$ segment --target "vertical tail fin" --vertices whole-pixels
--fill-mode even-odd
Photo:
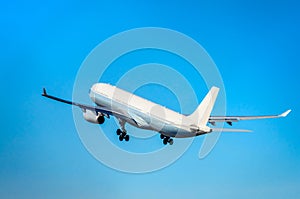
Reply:
[[[188,119],[193,122],[194,125],[201,126],[206,126],[207,123],[209,119],[210,115],[215,103],[219,90],[220,89],[216,87],[212,87],[208,93],[197,108],[192,114],[188,116]]]

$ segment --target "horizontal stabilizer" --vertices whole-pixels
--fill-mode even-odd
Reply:
[[[244,133],[249,132],[253,132],[250,130],[241,129],[237,129],[223,128],[212,128],[212,131],[215,132],[246,132]]]

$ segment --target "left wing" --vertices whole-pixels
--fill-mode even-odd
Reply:
[[[241,120],[253,120],[260,119],[275,118],[286,117],[291,111],[292,110],[288,110],[278,115],[274,115],[256,116],[210,116],[208,122],[213,125],[215,125],[216,122],[225,122],[229,124],[230,125],[232,125],[232,122],[237,122]]]
[[[108,118],[109,118],[110,115],[113,115],[119,117],[127,117],[126,115],[122,113],[117,111],[117,110],[108,109],[103,107],[96,106],[92,106],[78,103],[71,101],[65,100],[54,96],[48,95],[45,88],[43,88],[43,91],[42,96],[64,103],[79,107],[80,108],[85,112],[85,110],[89,110],[98,113],[96,114],[100,113]]]

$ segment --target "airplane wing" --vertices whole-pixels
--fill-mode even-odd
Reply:
[[[96,106],[92,106],[78,103],[62,99],[54,96],[48,95],[45,88],[43,88],[43,91],[42,96],[64,103],[76,106],[80,108],[84,111],[85,110],[90,110],[96,112],[97,114],[100,113],[109,118],[110,115],[113,115],[119,117],[127,117],[124,114],[115,110],[111,110],[103,107]]]
[[[291,111],[292,110],[288,110],[278,115],[274,115],[256,116],[210,116],[208,122],[213,125],[215,125],[216,122],[225,122],[229,124],[230,125],[232,125],[232,122],[237,122],[241,120],[253,120],[260,119],[275,118],[286,117]]]

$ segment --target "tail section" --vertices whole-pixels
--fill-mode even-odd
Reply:
[[[219,90],[220,89],[216,87],[212,87],[208,93],[197,108],[192,114],[188,116],[188,118],[194,125],[201,126],[206,126],[207,123],[209,119],[210,115],[215,103]]]

